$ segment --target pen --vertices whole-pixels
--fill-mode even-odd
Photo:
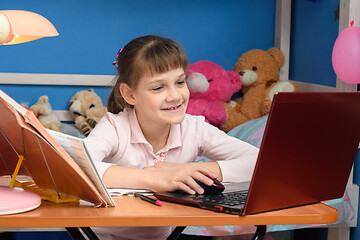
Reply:
[[[135,194],[134,192],[134,196],[139,198],[145,201],[149,202],[158,206],[162,206],[163,204],[164,203],[159,200],[154,199],[141,194],[136,192]]]

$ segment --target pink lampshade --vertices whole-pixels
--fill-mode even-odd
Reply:
[[[35,40],[40,38],[54,36],[58,36],[59,34],[56,29],[51,22],[42,16],[38,14],[32,12],[20,10],[2,10],[0,13],[0,45],[5,44],[3,45],[17,44]]]

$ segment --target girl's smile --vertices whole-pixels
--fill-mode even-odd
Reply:
[[[181,111],[183,106],[182,102],[181,104],[173,107],[162,108],[163,111],[176,112]]]

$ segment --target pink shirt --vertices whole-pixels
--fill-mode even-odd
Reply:
[[[136,117],[135,111],[127,108],[125,111],[118,114],[107,113],[84,141],[101,178],[109,167],[115,164],[128,167],[137,168],[142,168],[154,165],[158,161],[165,161],[177,163],[186,163],[195,161],[198,156],[204,156],[214,161],[218,161],[220,167],[222,172],[224,182],[250,181],[253,171],[258,153],[258,149],[249,144],[227,135],[222,131],[205,122],[203,116],[196,116],[186,115],[184,121],[180,124],[172,125],[170,131],[167,144],[154,155],[152,146],[148,143],[142,133]],[[93,228],[94,232],[103,240],[130,240],[143,239],[154,240],[165,239],[170,233],[170,227],[120,227],[116,228]]]
[[[167,143],[164,147],[154,154],[152,146],[147,141],[143,135],[136,117],[135,111],[131,109],[126,109],[125,111],[118,114],[107,113],[91,133],[84,141],[101,178],[107,169],[114,164],[134,168],[142,168],[151,166],[158,161],[165,161],[177,163],[185,163],[194,162],[198,156],[205,156],[213,161],[217,161],[221,169],[224,182],[231,182],[250,181],[258,154],[258,149],[251,145],[228,135],[222,131],[204,121],[204,117],[198,116],[186,115],[184,121],[180,124],[172,125]]]

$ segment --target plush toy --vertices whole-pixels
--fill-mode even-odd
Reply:
[[[52,130],[60,132],[60,121],[57,115],[54,113],[52,108],[49,102],[49,100],[48,96],[44,95],[42,97],[41,95],[36,103],[37,104],[32,105],[30,108],[38,118],[40,122],[44,125],[44,127]]]
[[[190,96],[187,113],[194,115],[200,115],[204,116],[206,121],[215,126],[219,127],[224,124],[227,118],[227,113],[225,109],[224,103],[228,101],[234,93],[240,90],[241,86],[240,75],[234,71],[228,71],[216,64],[210,61],[199,61],[189,65],[186,71],[187,80],[186,78],[187,85],[190,91]]]
[[[296,87],[291,81],[279,81],[280,69],[284,63],[284,55],[281,50],[275,48],[271,48],[267,51],[257,49],[251,50],[243,54],[238,60],[232,69],[240,74],[242,83],[242,90],[243,96],[239,98],[234,102],[225,104],[229,116],[228,120],[222,127],[223,130],[227,132],[238,125],[252,119],[261,117],[269,113],[273,97],[276,92],[292,92],[296,91]]]
[[[74,117],[75,125],[86,137],[105,114],[107,112],[107,108],[103,104],[101,98],[97,95],[93,89],[83,90],[78,92],[71,97],[69,105],[69,109],[73,117]]]

